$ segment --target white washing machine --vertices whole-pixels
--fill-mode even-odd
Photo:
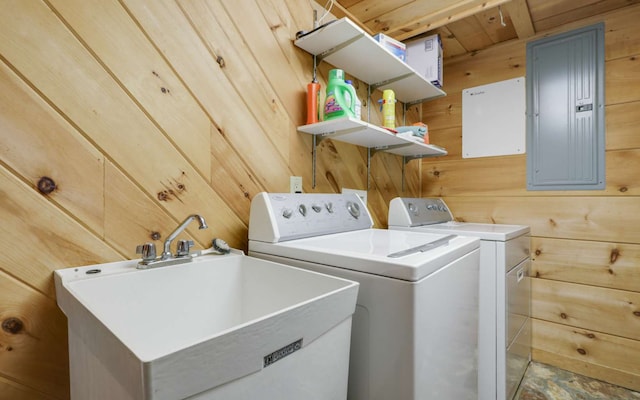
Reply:
[[[512,400],[531,358],[531,322],[530,318],[531,286],[529,275],[530,265],[530,227],[521,225],[514,225],[455,222],[452,214],[441,198],[401,198],[397,197],[390,202],[388,220],[389,229],[474,236],[481,239],[480,253],[479,324],[479,400]]]
[[[349,376],[348,400],[370,400],[477,399],[477,340],[479,239],[454,235],[395,231],[374,228],[370,213],[356,194],[274,194],[260,193],[252,200],[249,228],[249,255],[349,279],[360,283],[356,310],[353,316]]]

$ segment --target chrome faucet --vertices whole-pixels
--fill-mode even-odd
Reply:
[[[204,229],[208,228],[205,219],[201,216],[197,214],[192,214],[185,219],[167,238],[164,242],[164,248],[163,252],[161,256],[161,260],[166,260],[172,258],[172,254],[170,250],[170,246],[172,242],[178,235],[184,231],[191,221],[197,218],[199,223],[199,229]],[[178,256],[183,256],[188,255],[189,248],[193,245],[193,241],[181,241],[179,248],[176,254]]]
[[[178,235],[184,231],[191,221],[197,219],[199,223],[199,229],[204,229],[208,228],[205,219],[201,216],[197,214],[192,214],[185,219],[167,238],[164,242],[164,248],[160,257],[156,258],[156,249],[154,243],[147,243],[137,246],[136,253],[142,254],[142,259],[138,264],[138,269],[144,269],[157,266],[161,266],[177,264],[188,262],[192,260],[189,250],[195,243],[191,240],[179,240],[175,256],[171,253],[170,247],[173,241]]]

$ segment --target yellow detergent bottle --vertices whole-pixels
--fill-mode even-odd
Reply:
[[[347,84],[344,79],[344,71],[339,69],[333,69],[329,71],[329,77],[327,85],[324,109],[324,120],[329,120],[344,117],[355,117],[355,106],[356,92],[352,85]]]
[[[383,116],[383,126],[391,129],[395,129],[395,102],[396,104],[395,94],[393,90],[388,89],[383,91],[383,98],[379,101],[381,104],[381,109]]]

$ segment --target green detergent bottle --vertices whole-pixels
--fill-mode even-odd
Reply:
[[[356,93],[354,87],[346,83],[344,79],[344,71],[340,69],[333,69],[329,71],[329,77],[326,91],[326,95],[324,109],[324,120],[329,120],[344,117],[355,117],[356,97]]]

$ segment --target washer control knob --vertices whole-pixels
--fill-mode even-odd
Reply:
[[[321,206],[317,205],[318,204],[313,204],[312,207],[313,211],[315,211],[317,213],[321,212],[322,209]]]
[[[282,213],[282,216],[287,219],[291,218],[291,217],[293,213],[291,209],[287,208],[285,208]]]
[[[307,212],[307,209],[305,205],[304,204],[300,204],[298,208],[299,213],[303,216],[306,216]]]
[[[352,202],[348,202],[347,205],[347,209],[350,214],[355,218],[359,218],[360,214],[360,208],[358,204]]]
[[[334,211],[333,207],[333,203],[329,202],[325,204],[325,207],[329,213],[333,213]]]
[[[417,207],[412,203],[408,203],[407,207],[410,213],[414,214],[415,216],[417,213]]]

